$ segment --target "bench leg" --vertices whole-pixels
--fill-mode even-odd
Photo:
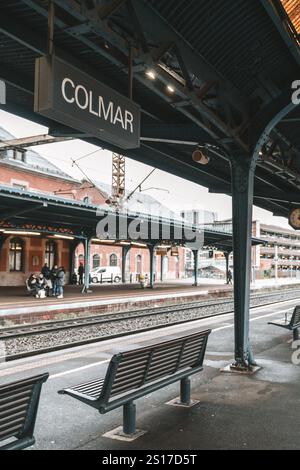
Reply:
[[[299,338],[299,329],[297,328],[293,330],[293,341],[297,341]]]
[[[128,403],[126,403],[123,407],[123,430],[124,434],[126,434],[130,435],[135,433],[136,431],[136,406],[132,401]]]
[[[190,388],[191,390],[190,382],[190,378],[186,377],[186,378],[181,379],[180,386],[180,402],[185,405],[189,405],[190,403]]]

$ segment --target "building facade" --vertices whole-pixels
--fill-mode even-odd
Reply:
[[[253,235],[264,240],[267,244],[253,247],[252,256],[252,262],[255,272],[255,277],[258,279],[273,277],[271,278],[284,277],[296,278],[300,277],[300,235],[297,231],[276,226],[264,224],[259,221],[254,221],[252,228]]]
[[[87,204],[104,205],[108,197],[107,192],[101,188],[101,184],[94,185],[85,180],[79,181],[69,176],[36,152],[29,150],[9,150],[0,152],[0,185],[3,185],[27,191],[83,201]],[[62,235],[51,235],[35,234],[29,231],[6,230],[0,234],[0,286],[11,286],[24,285],[26,278],[33,272],[40,272],[45,262],[51,267],[56,264],[64,267],[69,279],[71,262],[71,254],[70,239]],[[178,256],[171,256],[171,250],[164,256],[156,255],[156,280],[163,280],[180,278],[184,276],[184,249],[179,247]],[[101,244],[95,241],[91,247],[91,255],[90,264],[91,268],[99,266],[121,266],[122,260],[122,247],[109,244]],[[150,267],[149,251],[147,247],[133,245],[130,249],[126,259],[126,279],[135,281],[141,273],[149,273]],[[75,252],[75,269],[80,262],[84,263],[84,246],[80,243]],[[0,141],[15,138],[0,127]],[[150,202],[154,207],[159,207],[159,202],[148,196],[145,200]],[[143,198],[140,194],[138,200],[141,212],[143,208]]]
[[[268,278],[300,278],[300,235],[296,230],[285,228],[278,226],[265,224],[258,220],[252,221],[252,236],[256,238],[261,239],[263,243],[252,247],[252,280]],[[213,225],[220,230],[226,229],[232,230],[232,221],[229,219],[217,222]]]
[[[198,251],[198,272],[200,277],[206,277],[225,278],[226,264],[226,260],[223,252],[212,246],[203,246],[203,249]],[[198,210],[194,209],[182,210],[179,215],[187,222],[204,227],[212,226],[217,227],[218,225],[218,213],[203,209]],[[192,276],[194,268],[194,259],[193,254],[190,250],[186,249],[184,253],[185,261],[184,263],[186,276]],[[232,263],[232,254],[229,261]],[[221,226],[220,229],[222,231]]]

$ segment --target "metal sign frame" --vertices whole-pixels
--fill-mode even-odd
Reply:
[[[104,142],[112,143],[123,149],[138,148],[140,141],[140,106],[131,100],[73,66],[54,56],[43,56],[36,59],[35,74],[35,93],[34,108],[35,112],[68,126],[100,139]]]

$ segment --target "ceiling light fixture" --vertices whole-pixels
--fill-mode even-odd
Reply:
[[[104,243],[111,244],[115,243],[115,240],[103,239],[93,238],[92,241],[93,243],[106,244]]]
[[[7,234],[14,235],[35,236],[39,236],[42,234],[39,232],[24,231],[12,230],[4,230],[4,233]]]
[[[74,240],[74,237],[72,236],[66,235],[54,234],[55,239],[56,238],[70,240]]]
[[[147,70],[146,73],[147,77],[151,79],[151,80],[155,80],[156,76],[155,72],[152,70]]]
[[[175,92],[175,88],[171,85],[167,85],[167,87],[166,87],[168,92],[170,93],[174,93]]]

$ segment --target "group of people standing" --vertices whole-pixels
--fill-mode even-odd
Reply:
[[[28,280],[28,287],[37,298],[42,298],[48,296],[54,296],[59,299],[63,299],[63,287],[65,283],[65,270],[63,266],[54,265],[51,270],[46,262],[42,269],[40,274],[31,274]]]

